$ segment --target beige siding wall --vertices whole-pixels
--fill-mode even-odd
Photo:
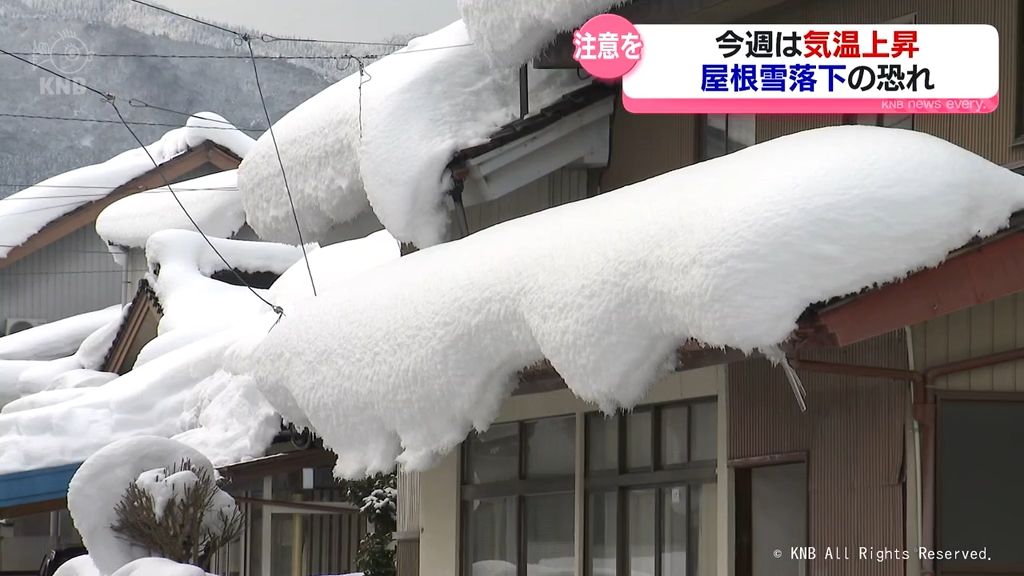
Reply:
[[[1013,142],[1018,136],[1016,125],[1020,107],[1017,102],[1019,12],[1020,0],[973,0],[969,2],[954,0],[871,0],[857,1],[811,0],[787,5],[760,16],[755,20],[766,22],[879,23],[914,15],[919,24],[967,23],[990,24],[997,28],[1000,38],[1000,105],[996,112],[984,115],[966,114],[925,114],[915,116],[915,130],[933,134],[1001,164],[1024,160],[1024,146],[1014,146]],[[798,131],[841,123],[841,116],[778,115],[757,117],[757,138],[759,142]]]
[[[912,331],[914,358],[916,369],[925,369],[946,363],[1006,351],[1024,346],[1024,293],[1019,293],[951,314],[913,327]],[[1024,361],[983,368],[939,378],[933,383],[937,389],[968,391],[1009,391],[1024,392]]]

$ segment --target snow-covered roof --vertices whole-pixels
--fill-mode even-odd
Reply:
[[[680,169],[603,195],[506,222],[457,241],[427,249],[368,271],[339,291],[297,304],[252,353],[252,374],[268,399],[285,398],[288,411],[309,422],[339,458],[335,472],[348,477],[391,468],[396,460],[418,470],[458,444],[472,428],[486,429],[515,384],[517,371],[547,358],[576,395],[607,410],[635,405],[660,373],[674,365],[676,348],[691,338],[710,346],[774,352],[791,334],[800,315],[810,304],[900,278],[913,271],[940,263],[952,249],[1005,227],[1012,212],[1024,208],[1024,178],[945,141],[923,133],[863,126],[823,128],[786,136],[723,157]]]
[[[22,244],[50,223],[84,205],[102,199],[126,183],[154,169],[152,161],[143,149],[137,147],[102,163],[80,168],[55,176],[0,200],[0,216],[5,224],[0,229],[0,259],[5,258],[12,249]],[[207,112],[190,117],[184,127],[169,131],[159,140],[146,148],[157,164],[163,164],[208,140],[227,149],[239,157],[244,157],[254,142],[250,137],[232,127],[220,116]]]
[[[515,69],[492,68],[486,56],[473,45],[461,20],[411,42],[408,47],[368,65],[364,79],[357,73],[335,84],[296,108],[273,126],[305,240],[320,240],[333,226],[347,222],[370,207],[395,239],[425,247],[444,241],[448,214],[444,195],[452,185],[446,167],[458,150],[485,142],[491,134],[520,115],[518,74]],[[238,180],[250,226],[263,238],[294,243],[298,238],[271,135],[263,134],[240,167]],[[530,70],[530,110],[537,110],[585,83],[571,70]]]
[[[459,8],[471,38],[496,66],[517,66],[532,59],[561,32],[570,31],[580,26],[588,19],[628,0],[519,0],[511,2],[507,0],[458,0]]]
[[[224,283],[209,277],[226,267],[198,233],[182,230],[166,230],[153,234],[147,242],[148,278],[163,310],[157,337],[142,348],[132,370],[122,376],[87,373],[64,358],[48,363],[8,361],[11,370],[23,371],[41,366],[34,388],[0,412],[0,474],[78,462],[114,440],[147,434],[176,439],[200,451],[219,466],[261,456],[279,429],[280,417],[245,373],[241,361],[275,324],[279,317],[245,287]],[[242,272],[273,272],[283,275],[270,289],[256,291],[289,314],[292,307],[312,295],[300,247],[267,243],[212,238],[213,244],[232,266]],[[399,257],[398,243],[383,231],[366,238],[321,249],[309,246],[310,262],[320,295],[332,292],[364,270]],[[88,340],[111,339],[119,324],[96,331]],[[5,362],[0,360],[0,393],[6,385]],[[83,345],[75,357],[81,357],[99,348]]]
[[[166,186],[127,197],[113,203],[102,211],[96,221],[96,229],[101,238],[114,245],[142,249],[151,235],[159,231],[172,229],[195,230],[193,225]],[[240,193],[237,187],[237,170],[230,170],[186,181],[172,186],[175,194],[204,233],[216,238],[229,238],[240,230],[246,221]]]
[[[121,306],[113,306],[105,309],[79,315],[44,324],[7,336],[0,338],[0,360],[51,360],[73,354],[87,337],[101,327],[120,318]]]

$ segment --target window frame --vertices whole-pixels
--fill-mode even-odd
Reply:
[[[459,465],[459,479],[460,491],[458,505],[458,527],[459,573],[465,576],[472,575],[471,566],[467,565],[468,521],[466,504],[477,500],[507,498],[515,498],[513,514],[516,520],[515,549],[516,570],[517,576],[526,576],[527,567],[526,500],[527,496],[562,494],[571,494],[575,507],[575,483],[576,473],[575,464],[568,476],[526,478],[527,462],[527,446],[525,429],[528,424],[543,420],[558,419],[571,419],[574,423],[574,431],[578,425],[575,414],[560,414],[511,422],[501,422],[494,425],[515,425],[518,443],[517,470],[516,479],[478,484],[470,483],[468,478],[471,468],[469,438],[460,446]],[[578,457],[574,440],[573,447],[573,462]]]
[[[935,420],[933,468],[934,482],[934,489],[931,500],[933,508],[933,519],[932,534],[935,549],[940,550],[947,544],[943,542],[943,484],[941,472],[942,449],[943,403],[1009,403],[1024,404],[1024,393],[1016,391],[950,390],[935,390]],[[1001,564],[991,558],[985,561],[959,560],[934,560],[935,574],[969,574],[977,572],[981,568],[993,568],[1014,572],[1022,570],[1024,566],[1017,564]]]
[[[590,471],[588,459],[591,445],[590,424],[592,418],[603,417],[599,412],[585,414],[583,451],[584,465],[583,556],[584,576],[593,576],[593,560],[591,547],[590,514],[591,497],[595,494],[614,493],[616,510],[615,525],[615,568],[618,575],[630,574],[628,549],[629,543],[629,521],[628,494],[630,490],[653,489],[655,497],[654,542],[655,576],[661,576],[664,529],[664,489],[682,486],[686,486],[688,517],[692,512],[696,489],[709,484],[717,486],[718,443],[717,418],[718,397],[714,395],[639,407],[632,412],[651,412],[651,464],[644,468],[629,470],[627,456],[629,414],[618,413],[614,416],[617,460],[615,469]],[[700,460],[666,466],[662,465],[661,440],[661,414],[667,408],[687,406],[687,456],[692,455],[695,438],[694,430],[693,405],[713,404],[716,411],[715,435],[716,457],[709,460]],[[694,545],[694,535],[690,533],[688,523],[686,561],[688,574],[694,574],[696,554],[688,553]]]
[[[698,135],[699,137],[698,147],[699,161],[705,161],[726,156],[743,149],[753,146],[757,144],[757,114],[741,114],[718,113],[714,114],[704,114],[700,115]],[[753,142],[740,148],[730,149],[730,140],[729,136],[730,132],[730,120],[738,116],[747,116],[751,116],[751,120],[753,124]],[[723,116],[725,121],[724,129],[723,133],[725,150],[723,154],[712,156],[708,156],[708,131],[709,117],[714,115],[717,116]]]

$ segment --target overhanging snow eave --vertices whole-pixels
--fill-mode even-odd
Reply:
[[[814,343],[838,346],[845,346],[907,326],[914,325],[973,306],[986,303],[1024,290],[1024,228],[1016,214],[1008,230],[970,244],[954,252],[938,266],[919,271],[898,282],[890,283],[858,295],[843,299],[809,314],[801,325],[800,332]]]

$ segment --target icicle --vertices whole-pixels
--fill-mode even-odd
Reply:
[[[806,412],[807,408],[806,403],[806,391],[801,381],[799,376],[789,362],[785,354],[778,346],[763,350],[765,356],[772,364],[781,366],[789,382],[796,400],[800,408],[801,412]]]

